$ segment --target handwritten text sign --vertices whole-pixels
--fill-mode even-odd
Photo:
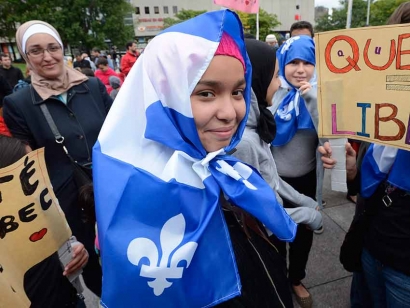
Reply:
[[[57,251],[71,236],[71,232],[53,191],[48,175],[44,159],[44,148],[30,153],[14,164],[0,170],[0,307],[30,307],[30,301],[24,289],[24,276],[28,270]]]
[[[318,79],[318,101],[320,117],[319,133],[321,137],[335,138],[346,137],[398,147],[404,149],[410,149],[410,55],[410,29],[408,24],[402,25],[364,28],[326,32],[317,34],[316,39],[316,50]]]

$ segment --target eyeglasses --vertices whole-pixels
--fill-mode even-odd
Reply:
[[[46,48],[34,48],[28,51],[26,54],[31,56],[34,57],[43,57],[45,51],[48,51],[49,54],[54,54],[60,51],[61,50],[61,46],[57,45],[53,45]]]

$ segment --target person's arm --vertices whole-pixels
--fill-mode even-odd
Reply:
[[[34,138],[29,128],[21,110],[18,109],[17,104],[10,99],[10,97],[6,97],[4,100],[3,112],[3,116],[6,124],[12,136],[28,143],[32,149],[37,149]]]
[[[113,103],[113,100],[108,93],[105,86],[101,81],[101,80],[97,78],[98,86],[99,84],[99,89],[105,108],[107,115]]]
[[[293,221],[299,224],[304,224],[308,226],[311,230],[318,230],[323,224],[323,220],[322,216],[320,212],[314,209],[303,207],[298,207],[296,208],[285,208],[285,210],[290,217],[291,217]]]
[[[130,64],[128,60],[128,57],[125,55],[124,55],[121,60],[121,70],[125,75],[126,76],[127,76],[131,68]]]

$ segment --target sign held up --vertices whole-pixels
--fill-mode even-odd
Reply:
[[[24,289],[24,276],[33,266],[39,263],[57,251],[71,236],[71,231],[55,196],[49,179],[44,157],[44,148],[30,153],[14,164],[0,170],[0,307],[30,307],[30,301]]]
[[[315,38],[316,42],[316,49],[318,80],[318,102],[320,118],[319,129],[319,136],[327,138],[335,138],[346,137],[410,150],[410,32],[408,23],[399,25],[361,28],[318,33]]]

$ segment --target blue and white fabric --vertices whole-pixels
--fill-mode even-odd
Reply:
[[[410,193],[410,152],[396,148],[376,144],[372,144],[369,148],[363,160],[361,168],[361,195],[366,198],[370,197],[376,190],[379,185],[384,181],[386,181],[392,185]]]
[[[297,130],[302,129],[315,129],[314,124],[308,111],[304,100],[300,93],[299,89],[294,86],[286,79],[285,72],[285,66],[294,60],[299,59],[315,65],[315,48],[314,41],[308,36],[294,36],[286,41],[277,52],[277,57],[279,64],[279,73],[289,86],[289,91],[280,104],[274,115],[276,123],[276,136],[272,143],[273,146],[282,146],[288,143],[294,136]]]
[[[227,227],[222,212],[220,199],[222,195],[257,218],[282,240],[293,241],[296,230],[296,225],[277,202],[274,192],[254,169],[227,155],[239,141],[245,128],[247,116],[243,119],[229,146],[216,152],[207,153],[200,142],[191,110],[190,95],[211,62],[223,33],[229,34],[237,44],[246,64],[246,85],[245,94],[247,115],[250,107],[251,68],[244,44],[241,24],[236,14],[227,9],[204,14],[165,30],[150,42],[131,70],[108,115],[93,151],[93,161],[96,207],[103,271],[102,304],[107,307],[209,307],[239,295],[241,290],[241,284]]]

